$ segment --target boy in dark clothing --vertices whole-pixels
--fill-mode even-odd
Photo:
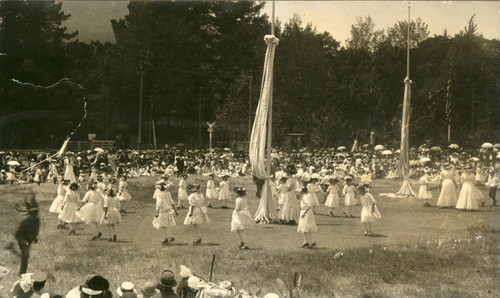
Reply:
[[[39,232],[40,224],[40,220],[38,216],[38,205],[36,201],[33,193],[31,193],[29,198],[25,203],[27,214],[28,212],[28,217],[22,221],[18,229],[15,234],[15,237],[18,242],[19,247],[21,252],[21,262],[19,275],[26,273],[28,264],[29,254],[30,247],[33,242],[37,243],[38,241],[37,237]]]

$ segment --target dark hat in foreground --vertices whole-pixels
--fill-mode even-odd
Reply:
[[[161,287],[173,287],[177,285],[173,271],[169,270],[164,270],[160,278],[159,285]]]

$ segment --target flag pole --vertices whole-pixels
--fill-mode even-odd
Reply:
[[[271,144],[272,140],[272,114],[273,92],[273,76],[271,76],[270,89],[269,109],[268,112],[268,120],[267,143],[267,166],[266,170],[268,178],[271,176],[271,152],[272,148]],[[272,4],[272,14],[271,35],[275,36],[274,35],[275,27],[275,1],[273,1]]]

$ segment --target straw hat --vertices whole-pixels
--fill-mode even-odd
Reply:
[[[146,296],[153,296],[158,294],[161,292],[156,288],[156,284],[152,282],[148,281],[141,287],[141,293]]]
[[[137,294],[137,292],[135,288],[133,283],[129,282],[123,282],[120,286],[116,291],[117,292],[119,296],[123,296],[125,292],[132,292],[136,294]]]

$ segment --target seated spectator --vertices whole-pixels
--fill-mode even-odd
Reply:
[[[141,293],[137,296],[140,298],[150,298],[154,296],[157,296],[160,292],[157,288],[155,283],[149,281],[145,283],[144,284],[140,290]]]
[[[13,297],[21,298],[38,297],[44,298],[48,298],[51,296],[46,293],[41,293],[45,285],[47,274],[40,272],[34,273],[26,273],[22,274],[20,279],[15,282],[11,291]]]
[[[160,280],[158,284],[158,289],[160,290],[161,296],[163,298],[176,298],[179,296],[171,289],[177,285],[173,271],[169,270],[165,270],[162,274],[160,278]]]
[[[137,292],[133,283],[129,282],[123,282],[120,287],[116,290],[116,291],[120,298],[121,297],[126,293],[130,292],[136,294],[137,296]]]
[[[112,294],[109,290],[109,282],[104,277],[97,275],[89,276],[85,281],[84,285],[76,287],[71,290],[66,294],[66,298],[111,298]]]

